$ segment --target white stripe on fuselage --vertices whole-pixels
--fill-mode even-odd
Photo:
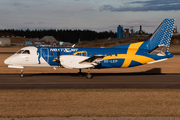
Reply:
[[[162,59],[151,62],[149,62],[146,64],[151,64],[163,61],[167,60],[169,58],[164,58],[166,59]]]

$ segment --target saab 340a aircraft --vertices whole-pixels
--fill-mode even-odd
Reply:
[[[87,78],[93,78],[89,71],[94,68],[123,68],[132,67],[140,65],[149,64],[158,62],[166,60],[174,56],[168,52],[170,41],[172,36],[173,28],[174,30],[175,19],[165,19],[160,25],[154,33],[151,38],[146,41],[142,42],[133,43],[125,45],[108,48],[97,48],[75,47],[25,47],[20,50],[16,53],[5,60],[4,63],[8,65],[9,68],[21,68],[21,78],[23,75],[24,67],[62,67],[72,69],[80,69],[79,75],[81,73],[81,69],[88,69]]]

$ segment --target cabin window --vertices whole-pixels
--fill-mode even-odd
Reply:
[[[99,55],[102,55],[100,52]]]
[[[89,53],[89,56],[91,56],[91,53]]]
[[[94,57],[96,54],[97,53],[94,53]]]
[[[61,55],[63,55],[63,52],[61,52]]]
[[[112,53],[110,53],[110,56],[112,56]]]
[[[69,55],[69,53],[66,54]]]
[[[83,53],[83,57],[84,56],[87,54]]]
[[[104,55],[107,56],[106,52]]]
[[[117,56],[117,53],[114,55]]]
[[[52,51],[51,53],[52,57],[54,54]]]

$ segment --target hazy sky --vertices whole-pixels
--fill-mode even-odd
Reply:
[[[108,30],[116,31],[118,25],[122,25],[126,28],[133,27],[135,31],[139,30],[139,26],[142,25],[144,30],[147,32],[152,33],[165,18],[176,18],[176,25],[178,28],[179,33],[180,31],[180,0],[0,0],[0,29],[28,29],[26,28],[33,29],[82,29],[88,29],[98,31],[110,31]]]

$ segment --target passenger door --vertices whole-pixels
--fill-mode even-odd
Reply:
[[[49,52],[48,48],[41,48],[41,56],[48,64],[49,62]]]

